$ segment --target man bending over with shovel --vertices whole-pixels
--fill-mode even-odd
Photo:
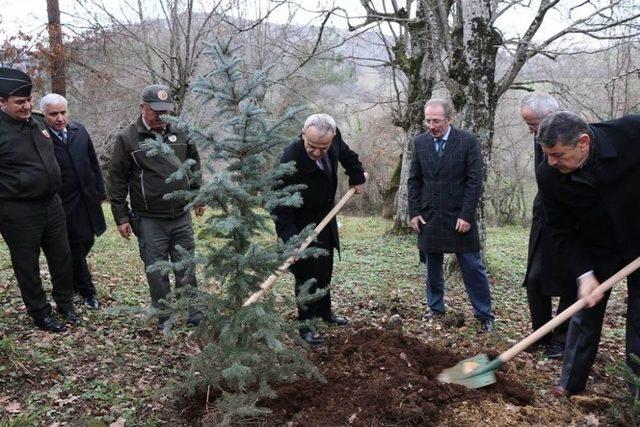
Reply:
[[[570,323],[566,340],[562,374],[552,393],[557,397],[578,393],[584,390],[599,345],[603,320],[609,293],[591,292],[598,284],[611,276],[627,263],[640,255],[640,156],[640,116],[628,116],[615,120],[589,125],[574,113],[562,111],[548,115],[541,123],[536,138],[548,160],[538,167],[536,174],[543,201],[546,218],[557,252],[578,282],[580,298],[588,296],[587,307],[573,316]],[[638,373],[639,369],[630,363],[629,354],[640,355],[640,274],[636,272],[628,276],[628,298],[626,336],[627,363]]]
[[[343,166],[349,178],[349,184],[359,194],[364,193],[365,174],[357,154],[344,142],[333,118],[326,114],[313,114],[306,119],[300,138],[296,140],[285,149],[280,163],[295,162],[296,173],[285,178],[283,185],[305,184],[306,188],[300,192],[304,203],[299,208],[281,207],[274,210],[277,236],[285,242],[312,223],[318,224],[332,210],[337,187],[337,174],[338,162]],[[292,265],[291,270],[295,278],[295,292],[297,296],[305,282],[311,279],[317,280],[308,292],[313,294],[316,289],[323,289],[328,287],[331,281],[333,265],[333,248],[339,249],[338,227],[334,216],[325,228],[321,231],[312,245],[326,250],[327,254],[319,257],[299,260]],[[298,305],[299,320],[303,321],[320,316],[325,322],[340,325],[347,324],[347,318],[332,313],[330,293],[327,289],[327,293],[317,300],[303,306]],[[300,331],[302,338],[311,345],[323,344],[324,339],[309,328],[303,327]]]

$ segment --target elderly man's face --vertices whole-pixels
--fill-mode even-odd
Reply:
[[[167,125],[167,122],[161,119],[161,116],[170,114],[170,111],[155,111],[146,103],[141,103],[142,116],[144,120],[151,129],[160,131],[165,129]]]
[[[44,111],[45,119],[49,127],[57,131],[61,131],[65,129],[68,123],[67,110],[66,106],[63,104],[51,104],[44,107]]]
[[[536,133],[541,122],[544,117],[538,117],[531,109],[527,107],[523,107],[521,110],[521,115],[523,122],[527,125],[529,133],[534,134]]]
[[[436,139],[444,137],[451,123],[451,119],[446,117],[444,108],[440,105],[434,104],[436,105],[429,105],[424,109],[425,120],[424,122],[429,133]]]
[[[302,136],[306,152],[311,159],[315,161],[319,160],[326,154],[330,147],[334,136],[334,132],[326,132],[323,136],[315,126],[310,126],[302,131]]]
[[[32,101],[30,96],[28,97],[9,96],[6,98],[0,98],[0,106],[5,113],[10,117],[16,120],[22,121],[22,120],[26,121],[31,117],[32,107]]]
[[[589,154],[590,138],[588,134],[581,134],[578,138],[578,143],[573,147],[569,145],[562,144],[561,142],[556,143],[553,147],[548,147],[544,145],[541,145],[542,150],[547,156],[547,160],[549,165],[559,170],[560,173],[566,174],[570,173],[578,169],[587,159]]]

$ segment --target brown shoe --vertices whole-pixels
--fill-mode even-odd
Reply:
[[[560,385],[556,385],[551,389],[551,393],[554,397],[558,398],[562,398],[567,397],[570,395],[569,391]]]

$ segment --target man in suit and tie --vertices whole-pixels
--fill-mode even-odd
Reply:
[[[100,303],[96,296],[96,290],[87,263],[86,258],[92,247],[96,236],[100,236],[106,229],[106,225],[101,203],[106,198],[103,179],[92,141],[86,129],[81,123],[68,120],[67,100],[61,95],[52,93],[43,97],[40,102],[40,109],[44,113],[45,121],[51,133],[54,146],[54,153],[61,170],[62,185],[59,191],[65,212],[69,242],[71,250],[73,267],[74,291],[83,297],[85,306],[92,309],[99,309]]]
[[[482,173],[483,169],[480,147],[473,134],[451,127],[453,111],[447,100],[431,99],[426,103],[424,111],[427,131],[414,138],[414,156],[411,163],[408,185],[410,223],[413,230],[419,234],[418,246],[426,261],[426,290],[429,309],[424,319],[431,320],[445,315],[443,260],[444,253],[455,253],[459,263],[465,287],[482,332],[492,332],[494,323],[490,291],[486,272],[482,259],[475,215],[482,188]]]
[[[307,187],[300,192],[304,203],[299,207],[280,207],[273,210],[277,235],[285,242],[302,231],[308,224],[318,224],[333,208],[337,185],[337,174],[338,162],[343,166],[351,187],[355,187],[357,193],[363,193],[365,180],[364,170],[357,154],[344,142],[333,118],[326,114],[313,114],[306,119],[300,137],[285,149],[280,161],[282,163],[295,162],[296,173],[283,179],[283,186],[302,184]],[[327,255],[299,260],[290,268],[295,277],[295,293],[297,297],[304,283],[311,279],[317,280],[308,292],[314,293],[316,289],[324,289],[328,287],[332,278],[333,260],[333,248],[339,249],[339,242],[337,222],[335,218],[321,231],[312,245],[324,249]],[[304,321],[318,316],[328,323],[343,325],[347,323],[347,319],[332,312],[330,291],[316,301],[303,305],[298,305],[299,320]],[[321,344],[325,339],[304,326],[300,331],[301,337],[311,345]]]
[[[552,297],[556,296],[560,297],[558,302],[557,313],[562,312],[576,301],[577,288],[575,281],[557,258],[550,233],[544,222],[543,204],[540,195],[536,194],[533,203],[532,221],[529,241],[527,269],[523,283],[526,288],[533,330],[536,330],[552,319]],[[547,115],[559,110],[559,105],[555,98],[546,93],[537,92],[526,95],[521,101],[520,106],[521,116],[530,133],[535,135],[541,122]],[[540,341],[546,348],[545,353],[549,358],[562,360],[567,329],[569,324],[568,320]],[[541,148],[534,135],[534,170],[546,161]]]
[[[578,297],[588,296],[587,307],[571,317],[566,341],[562,372],[558,385],[551,390],[555,396],[564,396],[584,391],[598,349],[609,292],[591,294],[597,286],[640,255],[640,222],[637,218],[640,207],[640,146],[637,139],[640,134],[640,116],[632,115],[605,122],[588,124],[573,112],[561,111],[548,115],[541,123],[536,138],[548,160],[537,169],[537,179],[544,206],[547,225],[554,240],[556,255],[578,282]],[[626,348],[627,364],[638,375],[640,368],[629,358],[630,354],[640,355],[640,273],[636,272],[627,277]]]

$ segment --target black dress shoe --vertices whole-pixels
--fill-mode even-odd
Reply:
[[[46,331],[51,332],[58,333],[66,331],[66,326],[62,325],[51,316],[47,316],[41,319],[34,320],[35,325],[39,328]]]
[[[425,321],[441,320],[445,318],[445,314],[444,312],[434,311],[431,310],[429,311],[423,315],[422,320]]]
[[[84,303],[85,307],[92,309],[96,309],[94,310],[100,309],[101,304],[100,303],[95,296],[92,296],[84,298]]]
[[[157,328],[158,330],[168,332],[171,326],[170,321],[170,316],[164,315],[162,315],[158,317],[158,323]]]
[[[312,346],[319,345],[324,343],[324,337],[318,334],[311,331],[300,332],[302,339]]]
[[[62,311],[60,312],[62,316],[66,319],[67,323],[73,326],[77,326],[80,325],[81,321],[77,314],[72,310],[68,310],[70,311]]]
[[[494,321],[490,319],[480,320],[481,325],[480,330],[480,331],[484,333],[488,333],[493,331],[494,329]]]
[[[568,397],[570,394],[570,392],[562,386],[560,385],[554,385],[550,391],[551,395],[558,399]]]
[[[198,326],[201,322],[203,317],[202,312],[198,311],[193,313],[188,314],[186,322],[189,325],[194,326]]]
[[[564,353],[564,348],[562,344],[554,341],[553,341],[548,345],[546,346],[545,353],[546,357],[550,359],[557,359],[555,360],[563,359]]]
[[[346,317],[339,315],[332,314],[329,316],[322,319],[327,323],[331,324],[335,324],[341,326],[348,324],[348,320]]]

